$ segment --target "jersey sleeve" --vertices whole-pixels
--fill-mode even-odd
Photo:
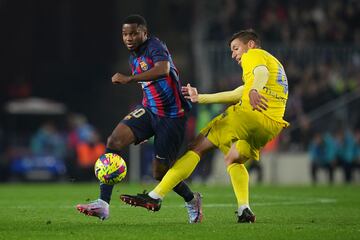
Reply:
[[[253,73],[254,69],[258,66],[263,66],[267,67],[266,57],[265,56],[263,52],[255,50],[249,50],[248,52],[243,55],[241,63],[242,67],[244,72],[249,72]]]
[[[170,58],[169,53],[165,46],[158,40],[153,40],[149,45],[149,52],[152,59],[154,63],[162,61],[170,61]]]

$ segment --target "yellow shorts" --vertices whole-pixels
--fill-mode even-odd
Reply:
[[[268,142],[278,135],[284,127],[284,124],[271,119],[262,113],[257,111],[249,110],[242,108],[240,104],[229,106],[224,113],[214,118],[200,133],[205,136],[226,155],[230,149],[233,143],[236,143],[236,147],[241,156],[251,159],[259,160],[259,150]]]

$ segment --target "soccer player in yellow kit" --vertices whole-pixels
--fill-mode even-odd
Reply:
[[[264,145],[278,135],[282,129],[290,125],[283,119],[288,95],[288,83],[283,66],[276,58],[266,51],[261,49],[258,35],[252,29],[241,31],[233,35],[229,42],[232,54],[232,58],[236,60],[243,69],[242,77],[244,84],[232,91],[223,92],[212,94],[198,94],[197,89],[188,85],[183,88],[183,93],[193,102],[204,103],[229,103],[234,105],[229,106],[224,113],[214,118],[200,133],[190,146],[188,151],[174,164],[154,190],[146,194],[139,194],[135,196],[121,194],[120,198],[125,202],[132,205],[141,206],[155,211],[160,209],[162,199],[176,184],[189,177],[205,152],[214,148],[218,148],[225,154],[225,161],[238,204],[237,218],[239,222],[255,222],[255,216],[252,212],[249,205],[249,175],[244,163],[250,159],[259,160],[259,151]],[[200,205],[198,209],[200,219],[202,216],[202,210]]]

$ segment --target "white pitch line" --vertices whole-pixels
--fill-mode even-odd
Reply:
[[[259,203],[255,202],[250,205],[252,206],[274,206],[297,205],[304,205],[319,204],[317,203],[324,204],[332,204],[337,202],[337,200],[336,199],[328,198],[313,198],[315,199],[311,199],[300,201],[284,201],[278,202],[280,201],[274,202],[263,202]],[[60,208],[63,209],[71,209],[71,208],[75,209],[75,204],[74,206],[64,205],[66,206],[52,205],[30,206],[23,205],[19,205],[17,206],[8,206],[5,208],[18,209],[56,209]],[[205,208],[223,208],[236,207],[235,203],[215,203],[211,204],[203,204],[204,209]],[[183,205],[173,204],[169,204],[169,205],[165,203],[162,207],[163,208],[179,208],[179,207],[183,208],[185,206]],[[120,205],[116,204],[112,204],[113,209],[114,208],[126,208],[130,207],[130,206],[123,204]]]
[[[274,206],[293,205],[308,205],[320,203],[323,204],[330,204],[335,203],[338,201],[335,199],[312,199],[310,200],[300,201],[280,202],[274,202],[252,203],[251,206]],[[206,208],[219,208],[236,207],[236,204],[232,204],[228,203],[230,204],[203,204],[203,207]],[[166,206],[169,207],[176,207],[174,206]]]

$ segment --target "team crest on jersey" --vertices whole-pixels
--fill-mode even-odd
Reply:
[[[146,62],[142,61],[139,63],[141,68],[143,71],[147,71],[148,69],[148,64]]]

